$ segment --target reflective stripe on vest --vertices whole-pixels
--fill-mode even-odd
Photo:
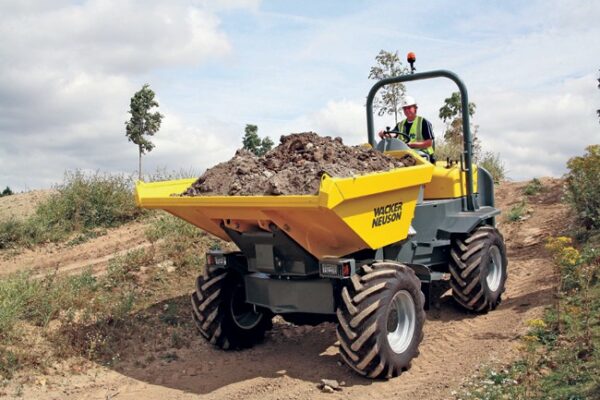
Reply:
[[[422,128],[423,118],[417,115],[412,124],[408,133],[410,139],[409,143],[416,142],[414,141],[420,142],[424,141],[422,134]],[[405,132],[404,128],[407,121],[408,120],[404,119],[399,124],[398,130],[401,132]],[[435,152],[432,146],[429,147],[420,149],[426,153],[431,155]]]

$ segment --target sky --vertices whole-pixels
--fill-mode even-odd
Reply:
[[[241,145],[245,124],[258,124],[259,134],[277,140],[285,133],[310,131],[343,138],[347,145],[367,142],[365,100],[373,81],[367,75],[379,50],[398,51],[402,58],[409,50],[417,54],[417,71],[448,69],[458,74],[467,85],[470,100],[478,106],[473,121],[484,150],[499,153],[511,179],[522,180],[543,176],[562,176],[568,158],[583,154],[587,145],[600,142],[600,126],[595,110],[600,108],[600,91],[597,87],[600,65],[600,2],[574,0],[425,2],[374,1],[305,1],[215,0],[164,1],[92,0],[66,1],[0,1],[0,185],[18,191],[47,188],[61,182],[66,171],[133,173],[137,170],[137,147],[124,136],[130,98],[147,82],[156,93],[164,121],[154,139],[155,149],[143,158],[144,172],[183,171],[199,175],[204,169],[230,158]],[[436,137],[443,137],[444,125],[437,115],[444,99],[457,89],[448,80],[434,80],[407,83],[407,93],[417,99],[420,114],[432,121]],[[394,124],[392,116],[376,119],[376,128]]]

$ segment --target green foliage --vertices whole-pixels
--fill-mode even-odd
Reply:
[[[514,399],[519,400],[540,399],[554,399],[577,400],[600,398],[600,229],[590,224],[589,234],[580,236],[585,241],[578,243],[568,236],[548,238],[545,246],[551,255],[558,280],[553,305],[546,312],[542,319],[528,321],[529,331],[522,339],[520,360],[502,369],[491,369],[468,384],[466,389],[455,397],[466,400],[477,399]],[[569,160],[568,190],[585,190],[590,182],[590,171],[598,167],[589,164],[598,163],[598,146],[589,146],[587,155]],[[579,204],[571,199],[571,207],[579,212]],[[541,183],[532,181],[535,190],[541,190]]]
[[[160,242],[158,245],[160,253],[167,259],[173,262],[174,266],[179,269],[184,268],[199,268],[203,261],[206,233],[193,225],[179,218],[169,215],[163,215],[155,219],[145,233],[149,241],[153,243]]]
[[[474,162],[479,166],[487,170],[492,176],[494,183],[498,184],[506,178],[506,170],[504,164],[500,158],[500,154],[491,152],[486,152],[482,154],[474,154]],[[436,140],[435,151],[436,159],[439,161],[444,161],[448,159],[457,161],[460,160],[463,152],[463,144],[453,141],[442,140],[440,141]]]
[[[484,168],[491,174],[493,179],[496,184],[502,181],[506,178],[506,171],[505,166],[503,162],[500,158],[500,153],[486,152],[478,158],[478,165]]]
[[[516,222],[522,220],[527,211],[527,205],[525,201],[524,200],[512,206],[511,209],[507,212],[506,217],[507,221],[512,222]]]
[[[379,94],[374,100],[373,106],[379,116],[387,114],[394,115],[396,125],[398,122],[398,115],[401,111],[401,101],[405,94],[405,86],[400,83],[387,85],[379,90]],[[376,62],[375,66],[371,67],[368,77],[370,79],[378,80],[408,74],[408,68],[403,65],[398,55],[398,51],[392,52],[381,50],[375,58]]]
[[[6,220],[0,220],[0,249],[4,249],[9,248],[13,246],[18,243],[22,242],[24,235],[25,223],[12,217]]]
[[[258,134],[258,127],[255,125],[247,124],[245,128],[245,134],[242,141],[243,143],[243,148],[253,153],[258,156],[262,156],[272,149],[274,144],[272,140],[268,137],[261,139]]]
[[[0,338],[7,338],[13,331],[16,321],[22,318],[26,315],[30,303],[41,286],[38,282],[32,283],[28,275],[24,273],[19,273],[0,280]]]
[[[462,143],[450,142],[449,141],[436,139],[435,144],[435,156],[438,161],[455,160],[460,160],[463,153],[463,147]]]
[[[446,129],[444,133],[444,142],[453,149],[462,151],[463,145],[463,136],[462,113],[461,97],[459,92],[453,92],[452,95],[444,100],[444,104],[439,111],[439,116],[442,121],[446,123]],[[477,135],[477,126],[471,125],[472,149],[474,159],[478,159],[480,155],[481,149]],[[469,116],[473,117],[476,107],[475,103],[469,102]],[[438,142],[436,143],[436,155],[437,151]],[[450,158],[455,160],[458,158]]]
[[[153,136],[160,128],[164,116],[157,111],[152,112],[153,107],[159,107],[158,103],[155,99],[155,93],[150,89],[148,84],[144,84],[141,90],[135,93],[130,102],[130,109],[131,119],[125,122],[126,130],[126,135],[129,140],[138,146],[139,154],[139,179],[142,179],[141,160],[142,155],[154,149],[154,145],[146,136]]]
[[[8,196],[13,195],[13,191],[8,186],[1,192],[0,193],[0,197]]]
[[[25,220],[8,219],[0,222],[0,249],[22,245],[32,245],[38,243],[50,241],[54,242],[63,240],[73,233],[78,232],[88,233],[92,229],[113,227],[132,220],[141,215],[141,210],[136,206],[132,191],[132,184],[131,179],[123,175],[96,174],[85,174],[80,171],[66,172],[64,182],[56,188],[56,192],[39,204],[34,214]],[[95,234],[87,234],[89,238]]]
[[[187,179],[199,176],[200,172],[192,168],[186,169],[182,168],[178,170],[169,170],[165,167],[158,167],[154,172],[145,174],[143,178],[144,182],[153,182],[169,180]]]
[[[566,176],[567,199],[576,213],[582,224],[588,229],[600,229],[600,144],[587,146],[585,155],[571,158],[567,163],[569,171]]]
[[[117,256],[109,260],[106,277],[103,281],[103,285],[107,288],[112,288],[120,285],[128,281],[132,281],[133,277],[132,273],[139,271],[140,267],[148,265],[153,261],[153,254],[142,248],[138,249],[132,250],[123,255]]]
[[[523,194],[529,196],[535,195],[540,193],[543,189],[543,185],[539,179],[535,178],[533,178],[526,186],[523,190]]]

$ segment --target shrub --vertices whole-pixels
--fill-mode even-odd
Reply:
[[[64,225],[68,230],[90,229],[98,227],[111,227],[133,219],[139,215],[141,211],[136,207],[132,191],[132,184],[131,179],[123,175],[114,175],[98,173],[87,175],[80,171],[66,172],[64,183],[56,188],[57,192],[38,207],[35,217],[42,223],[54,226]]]
[[[0,193],[0,197],[8,196],[13,195],[13,191],[8,186],[1,192]]]
[[[506,178],[506,170],[504,164],[500,158],[500,153],[486,152],[480,157],[478,164],[485,169],[491,174],[493,179],[496,184],[502,181]]]
[[[138,217],[143,212],[136,206],[132,190],[132,182],[130,178],[124,175],[94,174],[85,174],[80,171],[66,172],[64,182],[56,188],[56,192],[38,206],[34,215],[23,221],[9,220],[0,222],[0,249],[16,245],[30,245],[50,241],[54,242],[63,240],[72,233],[80,231],[87,231],[97,228],[113,227]]]
[[[460,160],[463,150],[462,144],[455,144],[451,142],[443,140],[437,141],[436,139],[435,148],[435,156],[438,161],[444,161],[448,159],[453,160]]]
[[[506,219],[510,222],[514,222],[522,220],[527,210],[527,205],[525,201],[521,201],[511,207],[506,216]]]
[[[528,196],[535,195],[539,193],[543,190],[543,185],[539,179],[535,178],[533,178],[526,186],[523,191],[523,194]]]
[[[591,145],[586,148],[587,153],[583,156],[573,157],[566,163],[569,170],[566,176],[566,198],[576,212],[579,219],[586,228],[591,229],[600,229],[600,145]]]
[[[24,232],[24,222],[14,218],[10,218],[0,222],[0,249],[5,249],[11,247],[16,243],[21,242]]]

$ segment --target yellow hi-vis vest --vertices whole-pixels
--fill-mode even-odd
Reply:
[[[424,141],[422,134],[422,128],[423,118],[417,115],[412,124],[408,133],[410,139],[409,143],[415,142],[415,141],[419,142]],[[404,132],[404,127],[407,121],[408,120],[404,119],[398,125],[398,132]],[[433,146],[430,147],[419,149],[430,155],[434,154]]]

